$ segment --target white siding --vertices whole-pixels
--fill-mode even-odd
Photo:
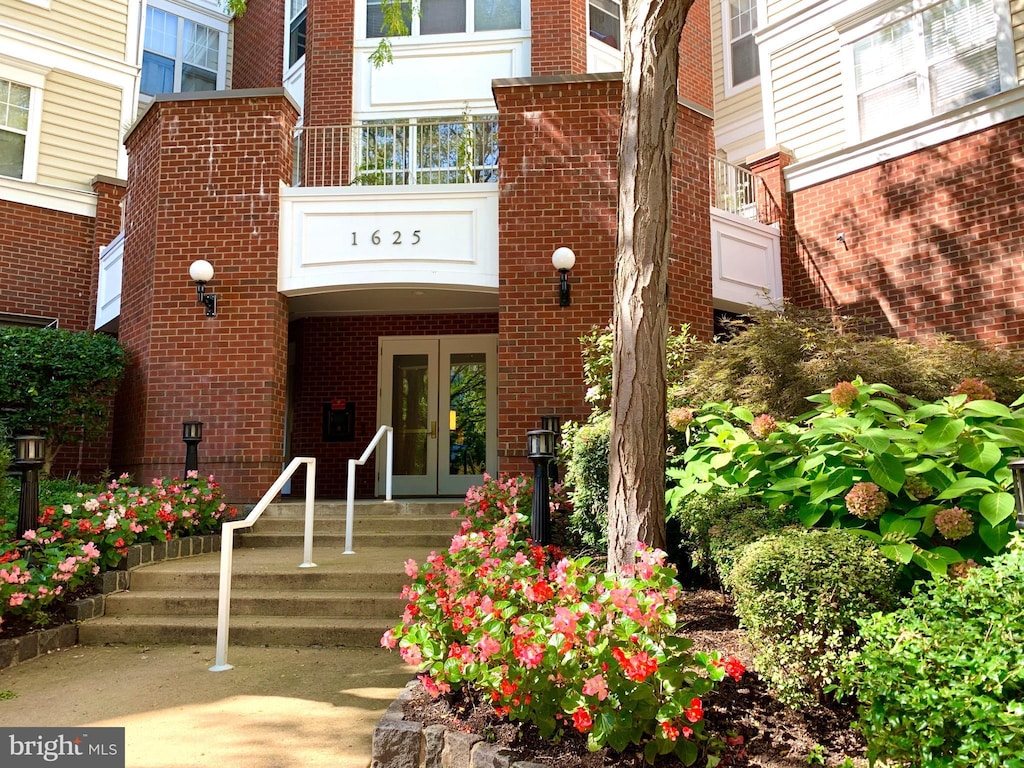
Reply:
[[[724,55],[724,41],[722,25],[722,0],[711,0],[711,29],[714,93],[715,133],[717,149],[724,151],[729,162],[740,164],[749,155],[764,148],[765,144],[763,126],[761,96],[760,89],[756,84],[726,97]]]

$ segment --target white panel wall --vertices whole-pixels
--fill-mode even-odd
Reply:
[[[119,318],[122,283],[124,243],[124,233],[122,232],[107,246],[101,250],[99,262],[95,329],[100,329]]]
[[[782,283],[779,240],[779,233],[777,229],[716,209],[712,209],[711,223],[713,272],[713,300],[716,308],[742,312],[751,306],[766,306],[782,299]]]

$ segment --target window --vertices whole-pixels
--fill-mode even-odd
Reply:
[[[288,37],[288,47],[287,66],[291,67],[305,55],[306,41],[306,32],[307,0],[290,0],[289,4]]]
[[[589,31],[590,36],[616,49],[620,49],[621,27],[621,10],[619,0],[590,0],[588,5]]]
[[[725,27],[727,57],[727,88],[734,88],[753,80],[759,76],[759,62],[757,48],[753,33],[757,25],[757,17],[756,0],[726,0],[723,6],[727,23]]]
[[[140,91],[147,95],[176,92],[216,91],[223,81],[221,70],[221,55],[222,33],[212,27],[167,12],[154,7],[148,7]]]
[[[27,86],[6,80],[0,79],[0,176],[22,179],[25,175],[26,148],[28,139],[31,89]]]
[[[998,36],[1000,21],[991,0],[947,0],[877,29],[852,43],[853,70],[858,124],[861,139],[877,136],[943,113],[1002,91],[1002,80]]]
[[[519,30],[522,25],[521,0],[421,0],[419,15],[413,16],[410,3],[406,1],[401,2],[402,16],[406,26],[413,36],[503,30]],[[384,25],[383,0],[366,0],[366,38],[377,38],[385,36]]]

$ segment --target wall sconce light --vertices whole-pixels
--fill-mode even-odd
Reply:
[[[189,471],[194,471],[198,472],[198,444],[202,441],[203,423],[199,421],[188,421],[183,423],[183,440],[186,444],[185,474],[187,478]]]
[[[550,463],[550,478],[553,483],[559,483],[559,478],[558,459],[557,459],[561,433],[561,417],[557,415],[545,415],[541,417],[541,426],[543,430],[551,431],[554,435],[554,438],[552,447],[553,457]]]
[[[842,244],[845,250],[849,251],[849,247],[846,239],[845,233],[840,232],[836,237],[836,241]]]
[[[45,438],[37,435],[28,435],[15,437],[15,464],[22,473],[16,534],[20,539],[26,531],[36,529],[38,524],[39,496],[38,472],[45,460]]]
[[[549,465],[554,456],[554,446],[555,434],[548,429],[527,431],[527,456],[534,464],[534,477],[533,500],[531,515],[531,537],[536,545],[546,545],[550,543]]]
[[[571,297],[570,286],[568,280],[568,273],[575,266],[576,256],[574,251],[567,247],[559,247],[552,253],[552,263],[554,267],[560,274],[560,279],[559,302],[560,306],[569,306],[571,303]]]
[[[1016,526],[1018,530],[1024,530],[1024,458],[1008,461],[1008,466],[1012,473],[1013,485],[1013,493],[1015,501],[1016,517]]]
[[[191,265],[189,269],[189,273],[192,280],[195,281],[199,303],[204,304],[207,317],[216,317],[217,297],[213,294],[207,294],[205,290],[206,283],[213,279],[214,274],[214,270],[211,264],[205,260],[196,260]]]

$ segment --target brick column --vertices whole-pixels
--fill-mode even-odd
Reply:
[[[794,215],[792,195],[786,191],[784,168],[795,160],[793,154],[785,147],[775,146],[746,159],[747,166],[759,179],[761,183],[758,193],[759,220],[768,223],[778,223],[780,230],[780,255],[784,296],[793,297],[800,292],[796,282],[803,271],[798,269]]]
[[[244,13],[234,18],[233,53],[231,64],[231,88],[240,89],[282,87],[283,78],[285,33],[285,0],[250,0]]]
[[[129,156],[129,194],[126,201],[126,235],[120,335],[132,358],[120,392],[115,424],[113,467],[132,473],[139,481],[182,472],[184,454],[180,423],[190,419],[204,422],[204,437],[199,449],[199,471],[215,473],[233,502],[257,501],[280,472],[282,459],[287,351],[287,300],[277,292],[279,208],[278,189],[291,170],[291,133],[298,115],[282,90],[226,92],[193,100],[184,95],[160,96],[126,140]],[[218,296],[217,317],[206,318],[187,271],[194,259],[208,259],[216,272],[207,289]]]
[[[587,42],[589,31],[587,15],[587,0],[531,0],[531,72],[533,76],[574,74],[584,74],[587,70]]]

